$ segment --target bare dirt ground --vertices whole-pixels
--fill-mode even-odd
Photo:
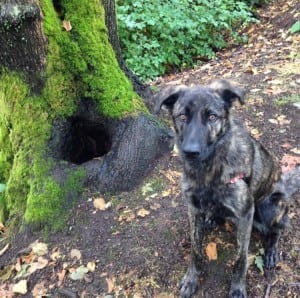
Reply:
[[[156,170],[134,191],[116,195],[91,193],[87,190],[79,203],[73,210],[66,230],[54,235],[33,235],[26,238],[16,237],[14,241],[0,257],[0,297],[132,297],[136,298],[145,297],[167,298],[178,297],[178,285],[188,265],[190,244],[185,202],[181,199],[180,182],[181,167],[179,158],[174,151],[157,162]],[[246,45],[237,45],[219,53],[215,59],[204,64],[197,68],[168,76],[153,82],[154,86],[161,88],[168,84],[204,84],[216,78],[224,78],[233,80],[248,90],[247,105],[235,109],[235,114],[244,120],[252,135],[259,140],[281,160],[284,171],[300,161],[300,34],[290,34],[289,29],[300,17],[300,3],[296,0],[287,1],[279,0],[258,11],[260,22],[245,29],[241,33],[247,33],[250,38]],[[300,198],[299,193],[293,201],[290,213],[291,228],[280,240],[281,261],[274,271],[268,273],[262,266],[263,244],[259,234],[253,231],[250,248],[247,290],[249,297],[300,297]],[[215,229],[209,238],[209,242],[215,243],[217,248],[217,260],[205,261],[200,282],[201,287],[196,297],[227,297],[236,247],[234,228],[228,223]],[[28,244],[38,241],[28,250]]]

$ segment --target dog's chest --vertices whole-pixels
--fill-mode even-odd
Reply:
[[[232,213],[227,207],[231,196],[229,188],[225,185],[218,185],[220,186],[212,185],[206,186],[197,184],[190,180],[182,180],[182,186],[183,192],[185,196],[188,201],[188,203],[192,205],[208,216],[215,216],[219,217],[226,218],[232,217]]]

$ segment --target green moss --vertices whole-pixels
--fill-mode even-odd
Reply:
[[[77,98],[89,98],[98,102],[99,111],[107,117],[116,118],[121,117],[129,113],[134,113],[138,110],[146,110],[144,105],[133,90],[131,83],[120,69],[114,53],[108,39],[104,19],[104,11],[100,0],[96,1],[82,0],[84,1],[75,1],[69,0],[61,1],[62,8],[64,12],[64,20],[70,21],[73,30],[68,32],[63,30],[62,25],[62,21],[58,19],[52,6],[51,1],[43,0],[42,5],[45,18],[44,28],[48,37],[54,37],[54,42],[50,40],[49,45],[57,43],[56,47],[53,46],[49,48],[50,57],[54,57],[52,65],[54,65],[58,55],[61,57],[56,69],[65,69],[61,78],[54,77],[54,80],[61,80],[65,77],[65,72],[72,76],[72,86],[67,87],[68,92],[73,91]],[[58,102],[56,98],[55,105]],[[55,81],[52,86],[56,85]]]
[[[115,118],[134,113],[138,110],[145,110],[144,106],[133,90],[131,84],[119,68],[112,49],[108,41],[104,18],[104,12],[100,0],[90,1],[73,1],[61,0],[65,20],[69,20],[73,28],[70,32],[64,30],[61,21],[50,0],[41,0],[41,5],[44,17],[43,22],[44,33],[47,37],[48,46],[46,72],[42,74],[45,84],[40,95],[31,95],[30,88],[20,75],[6,70],[0,71],[0,183],[6,184],[6,191],[1,193],[0,202],[0,220],[2,220],[6,211],[9,219],[23,220],[33,225],[48,223],[54,228],[61,227],[70,204],[81,190],[84,173],[83,169],[67,172],[65,181],[57,180],[52,174],[55,161],[48,157],[46,150],[48,141],[51,135],[53,121],[59,118],[63,118],[73,115],[77,108],[77,103],[80,98],[87,98],[97,101],[100,113],[107,117]]]
[[[44,94],[56,96],[56,91],[51,93],[47,90],[39,97],[30,95],[26,85],[19,76],[6,72],[2,72],[0,79],[0,105],[2,112],[0,118],[2,135],[0,146],[2,148],[1,155],[2,165],[1,178],[7,185],[4,200],[2,199],[0,203],[0,208],[8,210],[9,216],[11,218],[21,219],[25,212],[25,222],[33,224],[50,223],[55,223],[54,227],[61,226],[65,217],[65,208],[62,208],[68,194],[72,193],[77,196],[81,189],[84,171],[81,169],[67,173],[67,178],[65,182],[57,181],[52,177],[51,172],[54,161],[46,157],[46,147],[52,128],[51,123],[57,114],[52,113],[56,108],[49,108],[49,103],[54,98],[43,98]],[[63,219],[58,222],[58,218]],[[68,111],[69,107],[64,110]],[[6,145],[5,149],[2,145]]]

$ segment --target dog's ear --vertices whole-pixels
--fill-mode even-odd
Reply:
[[[216,91],[222,98],[230,109],[233,103],[237,98],[241,104],[245,104],[244,97],[245,99],[246,90],[243,89],[239,87],[232,85],[232,83],[228,81],[224,80],[216,80],[209,85],[209,87]]]
[[[176,86],[169,86],[162,90],[154,96],[154,100],[156,103],[154,108],[154,112],[156,115],[164,104],[167,107],[170,112],[172,111],[174,105],[180,96],[188,87],[187,87],[183,85],[178,85]]]

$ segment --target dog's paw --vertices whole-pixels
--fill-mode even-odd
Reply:
[[[265,254],[264,261],[265,268],[269,270],[275,267],[279,259],[278,253],[276,249],[271,249],[273,250],[267,250]]]
[[[186,274],[182,280],[180,284],[180,297],[183,298],[189,298],[193,296],[196,292],[198,288],[198,274],[195,273],[195,272],[188,270]]]
[[[232,286],[231,291],[230,289],[229,297],[232,298],[246,298],[247,296],[247,295],[246,291],[245,286]]]

